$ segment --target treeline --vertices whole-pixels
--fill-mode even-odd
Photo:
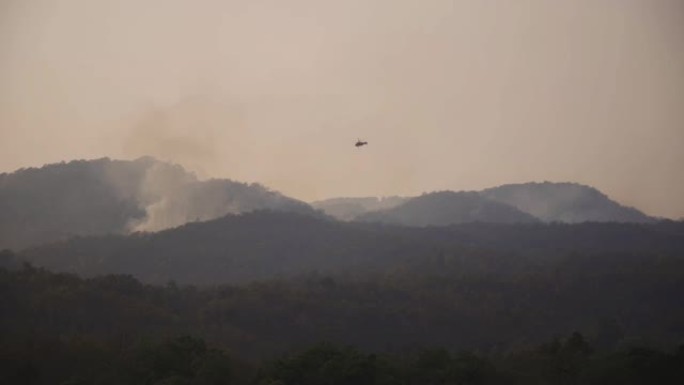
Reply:
[[[107,158],[75,161],[19,170],[13,173],[0,173],[0,248],[20,249],[79,236],[114,234],[125,234],[138,230],[155,231],[195,221],[214,219],[230,213],[238,213],[261,209],[289,211],[316,215],[315,211],[305,203],[288,197],[257,184],[247,184],[225,179],[200,180],[180,166],[145,157],[131,161],[111,160]]]
[[[523,224],[513,225],[476,223],[443,227],[415,228],[374,224],[344,223],[308,215],[269,211],[261,211],[238,215],[231,215],[211,221],[190,224],[174,229],[157,233],[141,233],[125,236],[83,237],[23,251],[19,256],[37,265],[56,271],[72,272],[86,277],[107,274],[130,274],[145,282],[163,284],[171,280],[181,283],[199,285],[248,282],[283,277],[293,277],[313,271],[336,275],[345,271],[353,273],[383,272],[409,266],[413,269],[424,264],[425,259],[443,257],[464,275],[472,272],[505,273],[509,270],[531,270],[533,265],[546,269],[556,269],[558,259],[570,254],[585,256],[614,253],[647,256],[684,256],[684,222],[665,222],[649,224],[588,223],[571,225],[563,224]]]
[[[476,350],[493,354],[501,354],[527,348],[576,331],[582,333],[597,349],[610,350],[637,343],[670,348],[684,340],[684,261],[680,258],[652,257],[648,258],[617,254],[587,257],[575,256],[549,270],[533,269],[507,275],[479,274],[462,275],[441,266],[449,265],[449,259],[439,258],[422,269],[394,270],[382,274],[339,276],[311,274],[294,279],[272,280],[240,286],[225,285],[201,288],[170,283],[165,286],[146,285],[129,276],[115,275],[84,279],[68,274],[56,274],[27,265],[14,271],[0,269],[0,325],[4,342],[36,336],[91,339],[95,341],[133,341],[143,338],[157,340],[176,335],[190,334],[203,338],[213,345],[236,352],[244,359],[262,359],[322,341],[354,346],[371,351],[393,351],[416,345]]]
[[[30,338],[20,345],[3,343],[0,347],[0,381],[7,384],[112,385],[118,384],[141,385],[155,384],[198,385],[220,385],[233,384],[256,385],[475,385],[534,385],[557,384],[592,385],[618,384],[625,385],[680,385],[684,379],[684,346],[669,351],[633,346],[611,351],[597,351],[577,332],[568,337],[556,339],[548,343],[525,350],[496,355],[436,348],[415,347],[396,352],[367,352],[351,346],[320,343],[268,360],[249,362],[241,360],[226,350],[210,347],[200,338],[185,336],[172,337],[157,341],[141,340],[124,344],[119,341],[102,342],[80,337],[60,338]]]

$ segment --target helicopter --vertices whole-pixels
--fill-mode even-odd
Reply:
[[[355,142],[355,147],[361,147],[368,144],[368,142],[364,141],[362,141],[359,139],[358,138],[356,144]]]

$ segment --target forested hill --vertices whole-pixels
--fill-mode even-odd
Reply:
[[[155,233],[137,233],[127,236],[81,237],[24,251],[21,256],[35,264],[57,271],[67,271],[87,276],[115,273],[131,274],[146,282],[163,283],[173,280],[184,283],[205,284],[239,282],[294,275],[315,270],[332,271],[357,268],[361,270],[379,266],[408,253],[415,253],[415,247],[425,248],[425,244],[416,242],[412,236],[403,239],[402,234],[380,227],[361,227],[307,215],[272,211],[260,211],[239,215],[229,215],[213,221],[191,223],[177,228]]]
[[[510,184],[484,190],[480,192],[482,196],[517,208],[546,222],[554,222],[575,223],[591,221],[598,222],[628,222],[645,223],[654,222],[655,219],[646,215],[637,209],[620,204],[593,187],[574,183],[555,183],[545,182],[536,183]]]
[[[131,161],[103,159],[74,161],[0,174],[0,248],[20,249],[79,236],[114,234],[126,234],[137,231],[158,231],[197,221],[211,220],[226,215],[265,209],[301,213],[317,216],[324,215],[304,202],[290,198],[257,184],[247,184],[225,179],[201,180],[180,166],[145,157]],[[620,205],[594,188],[570,183],[529,183],[502,186],[477,192],[435,192],[411,198],[398,197],[376,198],[342,198],[315,202],[316,207],[339,219],[417,226],[438,226],[474,222],[501,223],[558,222],[571,223],[588,222],[637,222],[650,223],[656,221],[637,210]]]
[[[285,280],[271,280],[240,286],[224,285],[208,288],[144,285],[129,276],[105,276],[86,280],[69,275],[55,274],[29,267],[14,271],[0,270],[0,324],[6,348],[15,339],[32,338],[35,343],[41,336],[95,343],[109,341],[120,343],[191,333],[246,358],[267,357],[321,341],[355,345],[366,350],[386,351],[415,346],[440,346],[456,351],[472,349],[498,354],[521,350],[578,330],[600,349],[613,349],[639,342],[662,347],[673,347],[684,342],[684,259],[673,257],[643,257],[613,254],[567,258],[554,262],[550,268],[529,267],[508,275],[484,274],[463,276],[458,270],[440,269],[438,275],[418,266],[411,269],[390,269],[378,274],[362,276],[333,276],[311,274]]]
[[[214,219],[229,213],[239,213],[259,209],[268,209],[314,213],[313,209],[305,203],[282,195],[257,184],[246,184],[224,179],[200,180],[180,166],[159,161],[152,158],[142,158],[132,161],[103,159],[81,160],[19,170],[13,173],[0,173],[0,247],[17,249],[67,238],[76,235],[120,234],[138,230],[154,231],[177,226],[193,221]]]
[[[405,197],[392,196],[390,197],[380,197],[334,198],[311,202],[311,206],[315,208],[323,211],[327,214],[341,220],[352,220],[368,212],[389,209],[404,203],[410,199]]]
[[[651,217],[634,208],[623,205],[613,200],[595,188],[575,183],[558,183],[544,182],[538,183],[508,184],[479,191],[459,192],[447,191],[428,193],[416,197],[356,198],[336,198],[310,203],[315,207],[340,220],[353,220],[370,221],[418,226],[434,226],[470,222],[511,223],[533,221],[571,223],[592,222],[655,223],[656,218]]]
[[[127,236],[105,236],[83,237],[26,250],[18,255],[32,263],[57,271],[73,272],[85,276],[104,274],[130,274],[146,282],[163,283],[173,280],[178,282],[200,284],[231,283],[292,276],[313,271],[363,273],[386,270],[400,266],[420,265],[425,261],[438,259],[460,271],[499,272],[514,271],[530,264],[548,266],[559,258],[574,254],[622,253],[645,256],[684,255],[684,222],[665,222],[650,224],[587,223],[583,224],[467,224],[442,227],[415,228],[374,224],[337,222],[329,219],[294,213],[258,211],[204,222],[193,223],[157,233],[138,233]]]
[[[538,221],[535,217],[509,205],[488,199],[475,192],[457,192],[446,191],[421,195],[391,208],[369,212],[358,216],[354,219],[359,221],[378,222],[411,226],[438,226],[474,222],[497,223],[530,223]]]

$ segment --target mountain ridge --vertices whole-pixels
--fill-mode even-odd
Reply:
[[[462,274],[480,270],[479,265],[496,256],[496,274],[511,274],[515,272],[510,263],[525,265],[549,261],[574,253],[622,253],[643,255],[660,254],[666,255],[684,252],[684,227],[678,221],[652,224],[586,223],[580,224],[547,224],[538,222],[521,224],[487,223],[468,223],[439,227],[410,227],[376,223],[346,222],[301,213],[266,210],[235,214],[204,222],[189,223],[179,227],[158,232],[80,237],[24,250],[17,255],[24,260],[52,270],[68,272],[90,277],[105,274],[130,274],[146,282],[163,284],[170,280],[194,284],[240,283],[280,277],[291,277],[310,272],[341,273],[348,271],[383,271],[392,267],[418,265],[435,258],[436,273],[450,267]],[[453,259],[451,267],[444,265],[446,259]]]
[[[179,165],[158,160],[151,157],[144,157],[133,160],[115,160],[108,158],[77,160],[21,169],[14,172],[0,174],[0,248],[19,249],[79,236],[106,234],[125,234],[137,231],[157,231],[191,222],[211,220],[226,215],[266,209],[299,212],[317,216],[328,215],[342,221],[373,221],[411,226],[442,226],[468,222],[523,223],[536,221],[574,223],[590,221],[651,223],[657,220],[633,208],[621,205],[593,187],[572,183],[526,183],[503,185],[479,191],[461,192],[446,191],[429,193],[416,197],[390,197],[336,198],[307,203],[287,196],[256,183],[248,184],[226,179],[202,180]]]
[[[403,203],[391,208],[369,212],[356,217],[355,220],[370,222],[379,222],[412,226],[440,226],[463,223],[474,222],[501,223],[526,223],[537,222],[536,218],[509,205],[486,199],[476,192],[461,192],[443,191],[426,194],[410,199]]]
[[[275,209],[320,215],[307,204],[255,183],[248,184],[226,179],[201,180],[178,165],[160,161],[150,157],[144,157],[133,160],[115,160],[104,158],[49,164],[39,168],[24,168],[11,173],[0,173],[0,248],[20,249],[77,235],[123,234],[135,231],[154,231],[177,226],[193,221],[214,219],[229,213],[237,213],[261,209]]]
[[[507,216],[516,210],[547,223],[555,222],[570,223],[593,222],[621,222],[652,223],[658,220],[632,207],[625,206],[613,200],[594,187],[570,182],[526,182],[528,183],[507,184],[476,191],[447,191],[424,193],[420,196],[396,198],[383,207],[366,203],[375,201],[380,202],[387,198],[335,198],[313,202],[310,205],[340,220],[356,220],[367,221],[372,220],[388,223],[401,223],[418,226],[451,224],[466,221],[490,221],[497,222],[510,220]],[[469,220],[468,211],[477,212],[478,207],[494,208],[493,202],[508,206],[508,210],[498,205],[499,210],[508,212],[504,217],[490,216],[480,217],[473,215]],[[441,200],[440,207],[435,207],[436,201],[429,204],[432,217],[424,210],[419,210],[416,206],[425,205],[428,199]],[[447,211],[454,214],[451,219],[445,220],[444,216]],[[436,198],[440,195],[444,198],[446,194],[451,194],[452,200]],[[471,208],[463,207],[464,200],[470,200]],[[410,217],[423,217],[419,220]]]
[[[627,222],[653,222],[655,219],[632,207],[625,206],[611,199],[605,194],[594,187],[577,183],[565,182],[556,183],[548,182],[527,182],[529,183],[508,184],[482,190],[481,194],[490,199],[511,205],[531,214],[545,222],[551,222],[555,221],[569,223],[593,221],[604,222],[608,221]]]

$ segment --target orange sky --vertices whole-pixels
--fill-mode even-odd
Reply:
[[[335,196],[408,195],[443,189],[478,189],[506,183],[532,181],[573,181],[593,185],[613,198],[654,215],[684,218],[684,2],[680,0],[473,0],[469,1],[359,0],[116,0],[0,0],[0,171],[77,158],[154,156],[178,162],[206,177],[226,177],[243,181],[256,181],[300,199],[311,200]],[[352,146],[357,137],[370,141],[361,151]]]

